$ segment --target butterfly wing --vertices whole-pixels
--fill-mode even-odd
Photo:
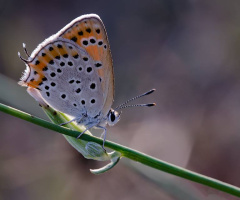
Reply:
[[[42,96],[51,106],[60,111],[76,117],[87,111],[88,115],[93,117],[101,112],[102,116],[106,116],[112,105],[114,93],[114,82],[113,67],[110,48],[105,28],[101,20],[97,15],[92,14],[90,15],[84,15],[74,20],[57,33],[45,41],[32,53],[30,62],[21,80],[20,84],[39,89]]]
[[[101,109],[104,117],[105,117],[111,108],[113,102],[114,94],[114,76],[112,58],[111,54],[110,47],[106,31],[103,23],[99,16],[94,14],[84,15],[74,20],[61,30],[57,33],[59,37],[65,38],[71,40],[77,44],[81,47],[86,50],[86,51],[92,58],[96,63],[96,67],[99,67],[97,72],[101,80],[101,86],[103,94],[103,99],[104,103]]]
[[[75,117],[80,117],[86,113],[88,116],[95,117],[100,111],[104,101],[103,97],[103,93],[100,80],[97,71],[98,69],[95,65],[96,63],[86,51],[75,43],[69,40],[58,38],[47,41],[41,45],[32,55],[32,60],[28,64],[29,67],[27,72],[22,78],[22,83],[33,88],[39,89],[41,95],[48,104],[60,111]]]

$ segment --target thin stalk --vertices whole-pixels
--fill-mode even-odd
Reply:
[[[122,156],[141,163],[150,167],[172,174],[192,181],[214,188],[236,196],[240,197],[240,188],[212,178],[193,172],[169,163],[163,161],[150,156],[135,150],[110,141],[106,141],[105,146],[121,153]],[[76,137],[80,134],[78,131],[71,130],[54,124],[33,116],[24,112],[18,110],[0,103],[0,111],[4,112],[11,115],[25,120],[38,125],[46,128],[69,136]],[[103,140],[93,136],[83,134],[81,138],[82,140],[95,142],[102,145]]]

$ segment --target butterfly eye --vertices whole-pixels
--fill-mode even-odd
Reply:
[[[111,126],[115,125],[119,120],[120,119],[120,115],[117,111],[111,110],[110,109],[108,116],[108,124]]]
[[[111,122],[114,122],[116,118],[113,112],[112,114],[111,112],[110,117]]]

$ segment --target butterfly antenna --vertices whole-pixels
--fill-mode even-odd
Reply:
[[[123,108],[132,107],[142,106],[146,106],[150,107],[151,106],[155,106],[155,105],[154,103],[148,104],[142,104],[128,105],[129,106],[125,105],[132,101],[142,97],[150,94],[154,92],[155,90],[156,89],[152,89],[150,90],[149,91],[137,96],[132,98],[128,100],[122,104],[116,107],[115,110],[118,110]]]
[[[18,55],[21,60],[27,64],[31,61],[29,61],[23,58],[20,54],[20,52],[18,52]]]
[[[118,108],[118,109],[122,109],[130,107],[151,107],[157,105],[154,103],[151,103],[147,104],[140,104],[126,105]]]
[[[26,48],[26,44],[24,42],[23,44],[23,48],[27,56],[30,57],[30,56]]]

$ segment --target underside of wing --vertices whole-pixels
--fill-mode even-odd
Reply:
[[[79,117],[82,115],[86,114],[93,117],[100,112],[104,103],[104,98],[101,84],[102,80],[98,72],[99,68],[95,65],[99,64],[81,47],[75,43],[73,41],[61,38],[51,38],[43,44],[31,55],[31,59],[27,64],[27,68],[19,84],[38,89],[46,102],[56,109],[60,111],[75,117]]]
[[[108,112],[112,106],[114,95],[114,79],[112,58],[111,54],[110,47],[105,28],[102,22],[98,15],[93,14],[88,15],[84,15],[75,19],[61,30],[57,34],[57,36],[71,40],[77,44],[81,47],[86,50],[86,51],[92,58],[97,64],[96,65],[99,69],[98,74],[101,79],[101,85],[103,94],[104,102],[102,106],[102,110],[104,117]]]

